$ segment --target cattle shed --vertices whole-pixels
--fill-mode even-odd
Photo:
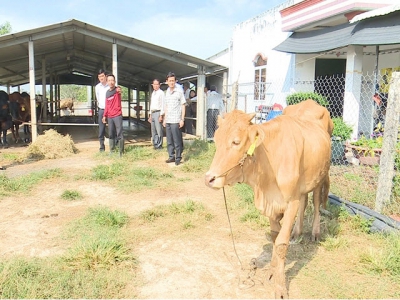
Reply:
[[[35,105],[35,85],[42,85],[43,95],[46,94],[46,85],[50,85],[50,102],[53,98],[53,87],[57,90],[57,85],[70,84],[90,85],[94,87],[97,82],[97,73],[99,69],[104,69],[113,73],[116,77],[117,83],[132,90],[150,91],[150,84],[154,78],[158,78],[162,81],[166,78],[166,74],[171,71],[175,73],[178,79],[184,82],[186,78],[196,78],[198,90],[202,89],[208,76],[216,76],[222,80],[221,74],[228,71],[226,67],[173,50],[152,44],[77,20],[73,19],[68,21],[19,32],[0,36],[0,86],[15,87],[26,84],[30,85],[31,102]],[[34,139],[37,132],[35,128],[37,120],[32,116],[32,134]]]

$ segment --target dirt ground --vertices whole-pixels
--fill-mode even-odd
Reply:
[[[189,200],[201,202],[223,221],[218,228],[204,228],[200,235],[177,241],[167,239],[158,239],[138,247],[139,272],[143,279],[140,290],[135,292],[139,298],[248,298],[273,297],[271,286],[263,286],[260,282],[250,288],[245,285],[254,285],[253,281],[242,285],[239,280],[244,280],[249,272],[248,263],[253,257],[261,253],[263,245],[268,242],[265,235],[249,230],[237,232],[242,238],[237,242],[236,247],[244,266],[248,270],[242,271],[233,250],[222,194],[206,187],[202,176],[189,181],[182,181],[174,192],[166,194],[163,190],[146,191],[129,195],[121,193],[114,188],[103,183],[93,182],[68,181],[68,187],[62,178],[52,179],[51,184],[37,186],[26,196],[13,196],[0,199],[0,257],[8,257],[17,255],[43,257],[62,254],[68,246],[60,237],[63,229],[70,222],[85,215],[89,207],[100,205],[124,211],[132,216],[158,205]],[[37,161],[8,166],[0,173],[11,178],[41,170],[59,168],[72,175],[79,174],[96,166],[100,162],[93,157],[98,150],[98,142],[88,130],[90,138],[71,134],[79,153],[67,158]],[[80,191],[85,197],[80,201],[63,201],[59,196],[67,189]],[[24,151],[25,147],[21,144],[0,150],[3,153],[16,153]],[[161,158],[153,163],[165,169],[177,168],[172,164],[165,164],[166,156]],[[139,142],[150,143],[144,139],[136,139],[133,134],[127,144]]]
[[[222,191],[214,191],[204,186],[204,177],[195,175],[189,180],[180,182],[166,193],[163,189],[125,194],[104,183],[73,180],[69,180],[67,185],[63,178],[52,179],[51,183],[38,185],[26,196],[13,196],[0,199],[0,257],[8,257],[17,255],[43,257],[62,254],[67,248],[66,242],[60,237],[65,226],[72,221],[85,215],[89,207],[100,205],[124,211],[131,216],[137,215],[140,211],[152,208],[157,205],[190,200],[201,202],[215,217],[214,225],[204,227],[187,236],[182,236],[177,240],[172,240],[168,237],[155,239],[147,243],[141,243],[135,247],[139,262],[139,272],[142,283],[132,288],[138,298],[209,298],[234,298],[238,299],[257,298],[274,298],[272,284],[264,281],[264,271],[259,269],[254,273],[249,264],[252,259],[262,254],[268,258],[270,251],[270,242],[263,231],[240,225],[233,217],[232,222],[236,250],[243,267],[240,266],[233,247]],[[94,167],[100,162],[94,158],[98,150],[98,142],[93,132],[84,138],[71,134],[80,153],[67,158],[52,160],[46,160],[9,166],[0,173],[11,178],[39,170],[61,168],[68,174],[77,175]],[[302,269],[320,250],[316,245],[291,245],[286,269],[288,278],[289,294],[290,298],[304,298],[302,290],[307,282],[303,277],[296,277]],[[166,154],[153,161],[154,166],[167,170],[171,170],[179,176],[191,176],[184,173],[172,164],[165,164]],[[59,196],[67,189],[80,191],[84,197],[79,201],[63,201]],[[132,134],[126,143],[150,143]],[[0,151],[6,153],[24,151],[24,147],[11,147]],[[303,258],[302,253],[308,253]]]

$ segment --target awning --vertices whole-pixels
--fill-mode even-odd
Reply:
[[[361,45],[365,46],[376,45],[385,45],[400,44],[400,11],[398,10],[386,15],[365,19],[353,24],[345,24],[320,30],[304,32],[296,32],[291,35],[283,42],[273,49],[282,52],[299,54],[312,53],[320,53],[352,45]]]

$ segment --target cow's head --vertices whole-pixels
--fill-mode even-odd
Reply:
[[[219,116],[218,121],[218,128],[215,133],[214,139],[216,148],[216,152],[209,170],[206,174],[205,179],[206,185],[212,188],[218,189],[228,185],[243,181],[243,170],[241,164],[245,163],[247,156],[252,155],[251,150],[248,154],[249,149],[255,149],[263,141],[264,134],[259,125],[254,125],[250,122],[256,114],[247,114],[239,110],[235,110],[227,114],[223,118]]]

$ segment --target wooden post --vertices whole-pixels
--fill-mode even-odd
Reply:
[[[385,128],[382,149],[382,154],[380,162],[380,167],[376,198],[375,205],[375,209],[377,212],[381,212],[385,205],[390,202],[392,186],[392,182],[394,174],[394,163],[396,152],[396,147],[398,131],[400,111],[400,72],[393,72],[389,90],[388,101],[386,111]]]

